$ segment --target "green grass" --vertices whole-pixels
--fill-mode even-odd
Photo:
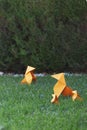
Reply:
[[[21,85],[20,82],[22,79],[22,77],[4,76],[0,76],[0,127],[3,127],[3,130],[86,130],[87,126],[87,79],[87,75],[82,75],[84,76],[66,76],[66,80],[68,85],[72,87],[75,90],[77,90],[83,99],[83,101],[74,101],[74,103],[70,97],[66,97],[60,96],[59,100],[60,104],[51,104],[51,102],[50,102],[52,98],[51,94],[53,93],[53,87],[56,82],[57,81],[49,76],[43,77],[37,77],[37,82],[30,85]]]

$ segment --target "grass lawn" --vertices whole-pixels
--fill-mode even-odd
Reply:
[[[53,87],[56,82],[57,81],[49,76],[41,77],[37,77],[37,82],[30,85],[21,85],[20,82],[22,79],[22,77],[4,76],[0,76],[0,130],[86,130],[87,126],[87,75],[78,76],[72,75],[74,76],[66,76],[66,79],[67,85],[71,86],[74,90],[77,90],[80,95],[83,99],[83,101],[72,101],[71,97],[66,97],[60,96],[59,100],[60,104],[51,104],[52,95],[53,91]]]

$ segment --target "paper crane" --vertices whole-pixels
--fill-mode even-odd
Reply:
[[[54,94],[52,94],[53,98],[51,101],[53,103],[58,103],[58,99],[61,94],[64,96],[71,96],[73,101],[76,99],[81,99],[79,95],[76,90],[74,91],[69,87],[67,86],[65,81],[64,74],[65,73],[61,73],[57,74],[51,76],[59,81],[55,84],[53,91],[54,89]]]
[[[21,82],[23,84],[31,84],[33,82],[31,81],[36,81],[36,77],[33,72],[35,69],[34,67],[29,66],[28,65],[25,73],[24,78]]]

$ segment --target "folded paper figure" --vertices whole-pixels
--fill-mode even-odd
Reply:
[[[54,85],[53,91],[54,89],[54,94],[52,94],[52,98],[53,97],[51,101],[53,103],[58,103],[58,99],[61,94],[64,96],[71,96],[73,101],[76,99],[81,99],[79,95],[76,90],[74,91],[69,87],[66,85],[66,82],[64,77],[64,73],[61,73],[57,74],[51,76],[59,81]]]
[[[31,84],[33,82],[31,81],[36,81],[36,75],[35,77],[34,72],[35,68],[30,66],[27,66],[27,67],[23,80],[20,82],[23,84]]]

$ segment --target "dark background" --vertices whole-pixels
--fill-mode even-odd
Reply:
[[[9,72],[19,73],[23,73],[28,64],[29,65],[35,67],[36,67],[36,72],[48,72],[46,73],[57,72],[65,71],[70,72],[79,72],[77,73],[83,72],[87,73],[87,4],[85,0],[0,0],[0,71]]]

